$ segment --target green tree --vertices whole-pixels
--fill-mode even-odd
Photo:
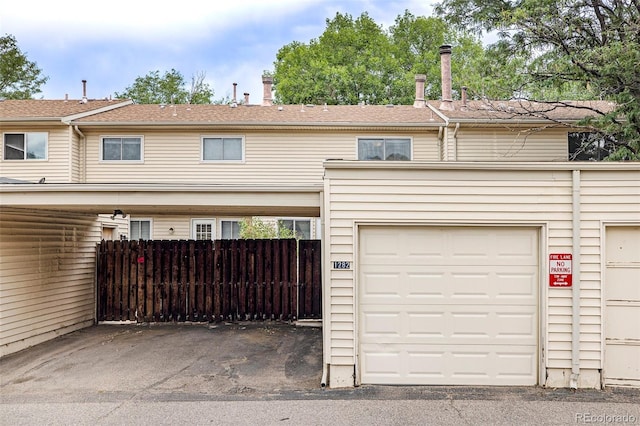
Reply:
[[[326,21],[327,27],[322,35],[306,44],[295,42],[285,46],[278,51],[275,64],[274,81],[277,102],[294,103],[356,104],[360,102],[379,104],[390,102],[394,95],[390,91],[397,67],[394,58],[389,54],[390,42],[382,28],[378,25],[365,13],[355,20],[348,14],[337,13],[334,19]]]
[[[427,74],[426,96],[436,100],[441,94],[440,76],[439,45],[451,43],[454,47],[452,73],[471,81],[483,79],[492,81],[479,71],[484,55],[484,50],[478,37],[449,28],[441,18],[416,17],[407,10],[403,15],[397,17],[394,25],[386,30],[377,24],[365,12],[355,20],[349,15],[337,13],[334,18],[326,21],[326,28],[322,35],[306,44],[296,41],[285,46],[279,50],[275,61],[274,84],[276,91],[276,101],[284,103],[300,103],[355,104],[362,102],[373,104],[412,104],[415,96],[415,74]]]
[[[205,74],[201,72],[193,76],[189,87],[180,71],[174,69],[166,72],[161,76],[159,71],[153,71],[142,77],[137,77],[133,84],[120,93],[115,93],[115,98],[127,98],[141,104],[158,104],[162,103],[167,104],[208,104],[212,103],[213,91],[205,81]]]
[[[256,217],[251,217],[242,219],[239,224],[239,239],[281,239],[296,238],[295,233],[290,229],[279,226],[273,224],[267,223]]]
[[[599,137],[585,139],[613,141],[609,159],[621,160],[625,159],[640,160],[640,74],[637,69],[640,64],[640,6],[636,0],[444,0],[436,6],[436,12],[454,26],[467,29],[479,34],[496,31],[499,39],[491,48],[496,58],[519,58],[520,78],[512,82],[512,91],[521,97],[550,104],[569,105],[561,99],[600,99],[614,101],[615,108],[603,109],[591,108],[591,117],[581,123],[587,129],[597,133]]]
[[[0,98],[11,99],[30,99],[36,94],[41,92],[41,86],[46,83],[49,77],[43,75],[41,70],[35,62],[29,61],[27,57],[19,48],[15,37],[8,34],[0,38]]]

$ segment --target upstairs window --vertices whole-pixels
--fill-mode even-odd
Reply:
[[[202,161],[243,161],[243,139],[240,137],[203,137],[202,142]]]
[[[407,138],[360,138],[358,141],[358,160],[375,160],[398,161],[407,161],[411,160],[411,140]]]
[[[48,134],[43,132],[28,132],[26,133],[5,133],[3,146],[4,156],[4,160],[47,160],[47,142]]]
[[[142,161],[142,137],[114,137],[110,136],[102,138],[102,161]]]
[[[595,132],[568,132],[568,139],[569,161],[603,161],[613,154],[619,149],[619,145],[612,136],[599,134]],[[628,158],[615,158],[618,160],[624,160]]]

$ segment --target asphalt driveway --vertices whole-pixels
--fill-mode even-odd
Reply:
[[[220,424],[259,424],[352,425],[369,424],[402,425],[443,424],[514,425],[609,423],[611,418],[617,423],[637,424],[640,420],[640,389],[577,390],[530,387],[401,386],[365,386],[343,389],[329,389],[320,387],[322,364],[322,333],[320,328],[295,326],[287,323],[265,322],[209,325],[146,324],[142,325],[99,325],[75,332],[0,359],[0,424],[27,425]]]
[[[322,328],[295,326],[287,323],[271,322],[249,323],[206,325],[99,325],[75,332],[0,359],[1,392],[3,401],[29,399],[82,400],[87,397],[109,400],[111,396],[119,398],[143,394],[149,397],[171,394],[173,398],[183,395],[188,398],[199,395],[205,398],[214,396],[218,399],[245,397],[262,397],[290,392],[302,392],[320,389],[322,369]]]

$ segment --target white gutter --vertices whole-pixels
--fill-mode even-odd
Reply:
[[[581,217],[581,191],[580,193],[581,179],[580,170],[572,170],[572,207],[573,211],[572,220],[572,241],[573,245],[572,252],[572,334],[572,366],[569,387],[577,390],[580,371],[580,250],[581,244],[580,239]]]

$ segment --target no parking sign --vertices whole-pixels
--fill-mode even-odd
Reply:
[[[549,254],[549,287],[572,287],[572,254],[565,253],[563,254]]]

